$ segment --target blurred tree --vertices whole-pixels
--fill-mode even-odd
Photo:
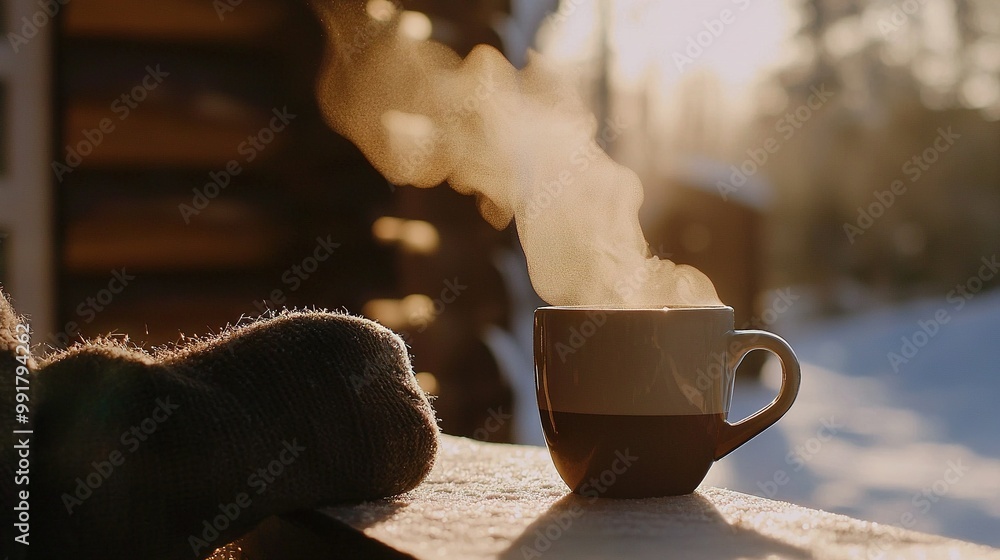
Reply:
[[[775,122],[809,102],[816,89],[832,91],[832,101],[811,115],[765,169],[778,191],[772,247],[780,283],[821,283],[825,309],[849,309],[871,300],[845,297],[844,285],[863,285],[879,299],[941,294],[976,272],[981,260],[1000,250],[1000,125],[1000,3],[969,0],[938,1],[918,0],[879,1],[803,0],[797,5],[801,24],[789,44],[795,56],[773,76],[782,102],[763,104],[747,139],[752,143],[774,134]]]

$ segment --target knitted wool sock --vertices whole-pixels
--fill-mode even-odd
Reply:
[[[432,408],[413,377],[404,343],[393,332],[364,318],[321,312],[287,312],[186,346],[153,354],[104,340],[78,345],[44,363],[38,375],[41,402],[36,417],[37,474],[32,490],[40,520],[32,554],[108,558],[202,558],[250,529],[267,516],[341,502],[356,502],[394,495],[415,487],[429,473],[437,447],[437,429]]]

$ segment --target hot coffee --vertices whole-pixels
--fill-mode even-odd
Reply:
[[[542,426],[554,464],[572,490],[580,494],[613,498],[626,498],[665,495],[677,495],[691,493],[704,478],[715,458],[715,442],[721,424],[725,421],[722,414],[643,416],[568,413],[540,410]]]

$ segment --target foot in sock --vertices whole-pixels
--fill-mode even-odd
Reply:
[[[415,487],[429,472],[437,447],[437,429],[432,409],[413,377],[405,345],[395,333],[363,318],[322,312],[289,312],[170,350],[150,353],[105,339],[78,345],[43,362],[37,374],[32,497],[37,523],[33,524],[32,557],[71,553],[79,557],[124,558],[201,558],[247,531],[267,516],[334,503],[363,501],[394,495]]]

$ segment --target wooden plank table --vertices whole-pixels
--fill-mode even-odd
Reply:
[[[555,558],[761,558],[874,559],[878,558],[947,559],[979,558],[1000,560],[1000,550],[870,522],[716,488],[704,487],[689,496],[636,500],[597,499],[571,494],[554,469],[544,448],[486,443],[443,435],[440,455],[428,479],[416,489],[395,499],[326,509],[322,512],[392,548],[416,558],[508,559]]]

